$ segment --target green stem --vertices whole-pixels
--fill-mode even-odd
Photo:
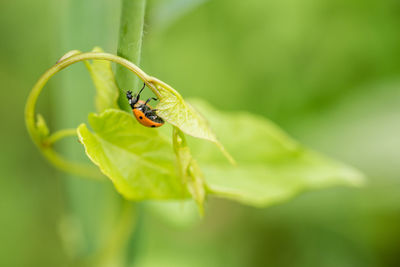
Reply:
[[[140,60],[142,41],[145,10],[146,0],[122,0],[122,4],[119,39],[117,53],[117,55],[130,61],[140,66]],[[117,65],[116,72],[116,78],[119,88],[126,90],[131,90],[135,88],[137,83],[137,78],[131,75],[127,69]],[[121,109],[128,111],[130,108],[124,94],[120,94],[118,102]]]
[[[37,100],[44,86],[52,76],[63,69],[75,63],[82,61],[94,59],[103,60],[107,60],[115,62],[125,67],[135,74],[160,98],[160,94],[155,86],[151,82],[154,78],[150,76],[145,73],[139,68],[136,65],[125,59],[111,54],[105,53],[87,52],[89,53],[83,53],[69,57],[63,60],[52,67],[43,74],[32,89],[28,98],[25,110],[26,125],[29,133],[36,144],[40,145],[40,136],[36,134],[35,119],[35,108]]]
[[[51,148],[47,147],[47,148],[40,149],[45,158],[56,167],[61,170],[68,173],[74,174],[80,176],[97,180],[103,180],[103,177],[99,170],[93,166],[70,161],[65,159],[59,154]]]
[[[122,0],[119,38],[117,55],[125,59],[138,65],[140,64],[141,48],[142,44],[145,10],[146,0]],[[117,260],[119,258],[122,266],[130,266],[129,259],[126,254],[129,241],[132,237],[134,228],[136,221],[136,205],[124,200],[122,210],[122,214],[118,224],[116,232],[113,237],[107,245],[107,249],[104,254],[106,258]],[[133,69],[121,64],[116,67],[116,80],[120,89],[124,91],[134,89],[137,82],[137,77],[130,74]],[[126,95],[120,92],[118,101],[119,107],[123,110],[129,111],[131,108],[126,100]],[[140,77],[159,98],[160,94],[154,85],[149,86],[150,81],[152,77],[148,76],[144,73],[143,78],[134,71]],[[135,66],[133,63],[131,67]]]
[[[77,136],[77,130],[75,129],[62,129],[64,130],[60,130],[54,133],[50,136],[44,140],[49,146],[54,144],[56,142],[66,137],[73,136]]]
[[[127,60],[123,58],[107,53],[87,52],[89,53],[83,53],[69,57],[63,60],[52,67],[43,74],[39,79],[33,88],[28,98],[25,111],[26,124],[29,132],[34,140],[37,141],[35,136],[32,136],[32,133],[35,132],[35,118],[34,118],[36,102],[44,86],[52,76],[63,69],[75,63],[87,60],[95,59],[100,60],[107,60],[118,63],[126,68],[138,76],[153,92],[158,97],[162,97],[155,85],[154,87],[153,81],[159,81],[143,72],[139,67]]]
[[[43,138],[40,143],[41,147],[42,154],[55,166],[60,169],[66,172],[89,178],[97,179],[101,179],[102,177],[101,173],[94,167],[89,165],[69,161],[64,158],[53,149],[54,143],[66,137],[77,136],[77,129],[64,129],[58,131],[47,137]]]

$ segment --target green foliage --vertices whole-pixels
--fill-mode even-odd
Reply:
[[[175,169],[175,157],[171,147],[170,142],[167,138],[159,134],[157,130],[143,127],[135,120],[133,116],[123,111],[117,110],[107,110],[99,115],[89,114],[89,122],[93,130],[92,134],[84,123],[78,127],[78,133],[80,140],[85,147],[86,152],[88,156],[101,170],[106,175],[111,179],[119,193],[120,193],[126,198],[133,200],[156,199],[177,199],[187,197],[187,193]]]
[[[173,140],[172,144],[167,138],[156,130],[143,127],[128,113],[116,110],[108,110],[99,115],[90,114],[89,121],[94,133],[89,131],[85,125],[79,126],[78,133],[89,157],[113,182],[119,192],[127,198],[132,200],[155,199],[172,199],[187,198],[189,193],[197,203],[201,212],[206,193],[204,187],[213,195],[224,197],[251,205],[263,206],[290,198],[301,191],[322,188],[335,185],[362,185],[363,176],[352,168],[334,161],[307,149],[295,142],[276,126],[267,120],[245,112],[225,113],[219,112],[202,101],[194,101],[196,107],[209,119],[211,124],[238,161],[237,167],[230,165],[213,145],[198,139],[190,139],[190,148],[182,131],[174,127]],[[175,160],[172,146],[176,154]],[[198,159],[198,164],[194,158]]]
[[[97,111],[101,112],[109,108],[116,108],[118,107],[117,103],[119,95],[119,91],[115,81],[114,75],[111,66],[111,62],[104,60],[94,60],[91,62],[85,60],[85,64],[92,78],[94,84],[96,88],[96,95],[95,102]],[[91,52],[104,52],[101,48],[95,47]]]
[[[111,107],[117,107],[118,90],[110,64],[102,59],[112,60],[122,64],[140,76],[159,97],[158,115],[173,125],[172,141],[158,130],[144,127],[137,122],[131,114],[115,109],[108,109],[99,114],[89,114],[89,121],[92,131],[84,124],[78,127],[78,136],[85,149],[87,155],[114,184],[118,192],[129,200],[170,199],[184,199],[191,196],[196,202],[202,215],[206,192],[239,201],[251,205],[262,206],[286,199],[303,190],[320,188],[335,185],[361,185],[363,176],[355,170],[310,151],[295,142],[277,127],[267,120],[248,113],[220,113],[203,102],[195,101],[196,105],[209,120],[219,136],[238,161],[238,165],[229,163],[224,156],[234,163],[233,159],[217,139],[208,122],[199,112],[183,99],[181,95],[167,84],[146,74],[136,66],[110,54],[102,53],[101,49],[95,48],[93,53],[81,54],[77,51],[69,52],[39,80],[33,92],[39,92],[49,78],[60,69],[79,61],[85,61],[97,90],[96,102],[98,111]],[[49,133],[43,119],[39,115],[35,128],[40,144]],[[51,143],[71,134],[71,130],[62,130],[52,136]],[[28,114],[34,114],[33,110],[35,98],[31,97],[26,109]],[[197,138],[188,144],[184,133]],[[46,155],[54,163],[54,157],[50,147]],[[27,124],[32,126],[32,120],[27,119]],[[63,170],[68,169],[63,162]]]
[[[211,125],[228,149],[238,161],[237,166],[230,166],[219,154],[214,147],[197,140],[192,140],[191,146],[194,156],[198,159],[204,173],[210,193],[239,201],[251,205],[262,206],[287,199],[300,191],[321,188],[336,185],[361,185],[364,177],[356,170],[343,164],[334,161],[307,149],[295,142],[276,126],[266,119],[246,112],[223,113],[218,111],[202,101],[192,101],[195,105],[210,121]]]

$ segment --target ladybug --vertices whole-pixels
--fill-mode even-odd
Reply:
[[[151,127],[154,128],[162,126],[164,124],[164,120],[156,114],[157,109],[153,109],[148,103],[153,99],[153,100],[157,100],[156,98],[152,97],[149,98],[145,101],[140,100],[140,95],[144,88],[145,88],[145,83],[142,88],[139,92],[140,93],[132,95],[132,91],[128,91],[126,92],[126,96],[132,109],[133,113],[138,121],[139,121],[139,123],[147,127]]]

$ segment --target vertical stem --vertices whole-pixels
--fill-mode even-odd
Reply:
[[[122,0],[121,8],[120,27],[118,46],[117,52],[118,56],[122,57],[134,63],[138,66],[140,65],[141,48],[142,44],[144,22],[145,8],[146,0]],[[124,201],[123,211],[116,229],[115,235],[108,248],[108,257],[118,260],[118,257],[123,266],[130,266],[133,259],[129,244],[136,243],[133,239],[133,229],[135,225],[137,216],[137,204],[129,203],[128,201]],[[121,91],[119,96],[118,103],[121,109],[130,111],[130,107],[126,98],[124,91],[134,89],[137,84],[137,79],[136,75],[132,75],[131,71],[118,64],[116,68],[116,80]],[[114,263],[118,264],[118,261]]]
[[[139,66],[143,33],[145,9],[146,0],[122,0],[122,6],[120,24],[120,33],[117,54],[122,57],[134,63]],[[116,71],[116,79],[120,89],[122,90],[118,102],[121,109],[126,110],[130,109],[123,92],[127,90],[134,90],[137,86],[137,78],[125,68],[121,66],[117,66]]]

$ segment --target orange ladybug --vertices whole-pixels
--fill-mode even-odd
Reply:
[[[142,88],[137,95],[135,93],[132,97],[132,91],[127,91],[126,95],[128,99],[129,103],[132,108],[133,113],[138,121],[139,121],[139,123],[147,127],[151,127],[154,128],[162,126],[164,124],[164,120],[156,114],[157,109],[153,109],[148,103],[153,99],[153,100],[157,100],[156,98],[152,97],[151,97],[145,101],[140,100],[140,95],[144,88],[145,88],[145,83]]]

